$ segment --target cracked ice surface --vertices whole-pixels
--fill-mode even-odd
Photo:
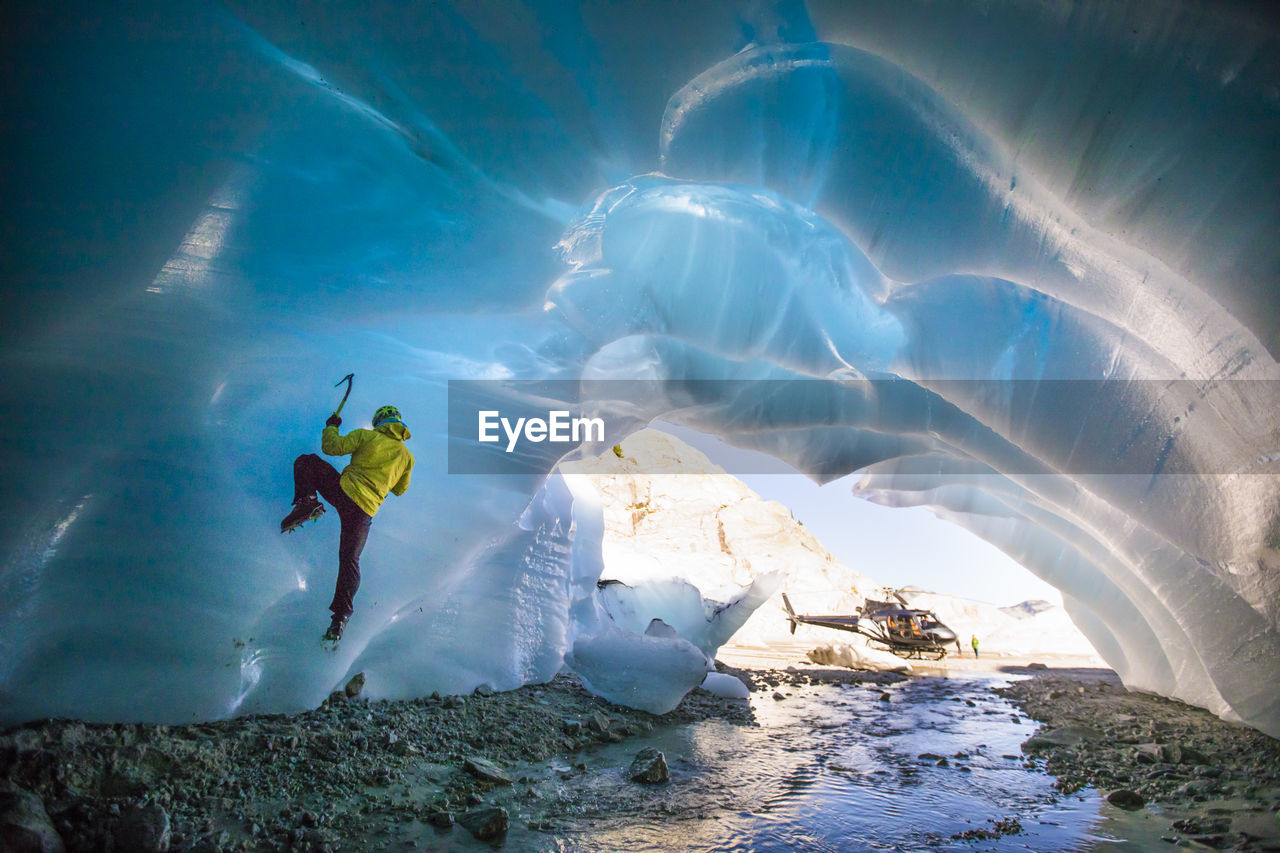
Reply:
[[[659,647],[654,673],[618,687],[675,695],[716,640],[691,618],[670,639],[601,621],[599,499],[553,470],[561,454],[547,450],[526,475],[472,476],[448,473],[447,381],[463,379],[668,379],[610,411],[608,445],[659,417],[768,453],[823,481],[861,470],[856,494],[892,506],[923,506],[991,541],[1062,591],[1070,614],[1129,685],[1174,696],[1280,735],[1280,399],[1276,141],[1280,136],[1280,48],[1273,23],[1227,7],[951,3],[783,1],[712,4],[521,3],[383,4],[131,4],[128,10],[29,8],[5,39],[12,70],[5,111],[5,300],[0,361],[6,441],[0,452],[0,718],[191,719],[312,707],[348,674],[364,670],[371,695],[397,697],[546,680],[571,656],[603,673],[639,645]],[[414,432],[415,482],[374,520],[355,617],[337,654],[317,650],[333,578],[334,525],[281,539],[292,457],[315,450],[335,378],[356,373],[347,428],[394,401]],[[681,381],[727,380],[723,399],[696,398]]]

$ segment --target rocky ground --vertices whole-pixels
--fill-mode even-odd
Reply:
[[[0,851],[303,850],[373,850],[420,829],[436,839],[500,839],[517,820],[532,832],[548,827],[535,800],[535,775],[572,774],[581,752],[649,730],[715,717],[746,725],[755,723],[750,703],[693,691],[674,712],[658,716],[609,704],[587,693],[575,678],[563,675],[551,683],[499,694],[489,691],[403,702],[365,701],[358,678],[314,711],[292,716],[263,716],[184,726],[43,721],[0,734]],[[1046,727],[1023,746],[1029,762],[1057,776],[1064,793],[1093,784],[1117,806],[1157,813],[1169,820],[1168,839],[1201,846],[1280,851],[1280,743],[1245,727],[1227,724],[1198,709],[1150,696],[1128,693],[1112,679],[1050,670],[1001,691]],[[738,670],[720,665],[765,696],[813,682],[889,684],[907,676],[820,668]],[[667,770],[661,752],[640,749],[627,773],[638,784],[662,782]]]
[[[610,704],[586,692],[576,678],[562,675],[549,684],[498,694],[482,688],[474,694],[398,702],[366,701],[360,697],[360,676],[316,710],[292,716],[258,716],[192,725],[94,724],[68,720],[42,721],[0,734],[0,839],[0,850],[82,851],[375,849],[374,827],[421,822],[443,833],[468,832],[481,840],[502,836],[512,816],[489,796],[502,788],[505,800],[522,784],[521,769],[556,758],[570,769],[575,754],[596,744],[621,741],[638,732],[714,717],[749,725],[754,721],[749,702],[721,699],[696,689],[672,712],[659,716]],[[741,672],[754,689],[768,689],[809,676]],[[652,755],[632,769],[639,782],[660,780],[666,768]],[[876,673],[831,672],[833,680],[875,681]]]
[[[1067,794],[1092,785],[1116,808],[1137,812],[1168,827],[1161,837],[1169,843],[1200,848],[1280,851],[1280,742],[1246,726],[1227,723],[1201,709],[1153,695],[1127,691],[1109,670],[1048,670],[1034,665],[1023,670],[1033,676],[998,691],[1043,725],[1021,748],[1031,762],[1057,777],[1056,787]]]

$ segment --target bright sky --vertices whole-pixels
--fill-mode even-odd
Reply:
[[[653,425],[685,441],[731,472],[764,498],[782,502],[841,562],[883,583],[897,587],[909,585],[1002,606],[1016,604],[1029,599],[1042,599],[1061,606],[1061,594],[990,544],[958,526],[938,519],[926,508],[886,508],[851,495],[855,475],[820,486],[798,473],[742,474],[741,470],[783,470],[789,466],[753,452],[730,447],[713,437],[667,424]]]

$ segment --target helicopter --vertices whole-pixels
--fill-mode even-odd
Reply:
[[[867,598],[855,615],[799,615],[795,613],[785,592],[782,597],[792,635],[800,623],[858,633],[868,638],[868,645],[883,648],[901,657],[920,660],[927,656],[939,660],[945,657],[950,646],[958,641],[956,633],[940,621],[932,611],[911,608],[905,598],[896,590],[886,590],[897,602]]]

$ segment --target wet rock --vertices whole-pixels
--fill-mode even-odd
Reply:
[[[582,725],[581,721],[574,719],[566,719],[562,721],[562,730],[567,736],[576,737],[580,735],[582,731]]]
[[[646,784],[660,784],[669,781],[669,770],[663,753],[655,748],[650,747],[640,750],[633,760],[628,771],[630,780]]]
[[[1005,835],[1014,835],[1023,833],[1023,828],[1017,818],[1007,818],[999,820],[988,820],[993,825],[989,828],[976,828],[952,835],[952,840],[988,840],[997,839]]]
[[[1046,732],[1042,732],[1041,736],[1045,737],[1056,743],[1064,745],[1078,745],[1086,741],[1099,741],[1104,740],[1105,736],[1099,729],[1088,726],[1069,725],[1056,728]]]
[[[8,787],[0,789],[0,849],[6,853],[63,853],[65,847],[62,839],[51,823],[40,796],[21,789]]]
[[[1134,811],[1145,807],[1147,801],[1140,794],[1128,789],[1119,789],[1108,794],[1106,798],[1109,803],[1119,808],[1130,811]]]
[[[1174,790],[1175,797],[1194,799],[1203,799],[1215,792],[1218,787],[1217,783],[1209,779],[1198,779],[1185,783]]]
[[[886,702],[891,702],[891,694],[887,692],[883,692],[878,697],[879,701]]]
[[[344,691],[346,698],[354,698],[359,696],[365,684],[365,677],[363,672],[359,672],[350,679],[345,686]]]
[[[1182,774],[1172,765],[1159,763],[1152,766],[1152,768],[1142,775],[1146,779],[1151,780],[1173,778],[1183,778]]]
[[[169,850],[171,845],[171,823],[169,814],[160,805],[153,803],[143,806],[133,806],[124,812],[114,834],[117,849],[132,851],[139,853],[162,853]]]
[[[586,727],[591,731],[597,734],[603,734],[608,731],[610,724],[610,719],[598,711],[593,710],[587,715],[586,722]]]
[[[446,829],[450,828],[454,825],[455,821],[453,814],[448,811],[441,810],[428,813],[425,821],[431,826],[442,829]]]
[[[513,780],[504,770],[492,762],[477,756],[466,758],[464,765],[467,771],[480,780],[497,784],[510,785]]]
[[[1134,756],[1136,761],[1141,764],[1155,764],[1161,760],[1162,753],[1160,744],[1150,743],[1137,744],[1134,748]]]
[[[1071,794],[1081,789],[1086,785],[1086,781],[1082,779],[1068,775],[1061,775],[1054,784],[1055,789],[1064,794]]]
[[[473,809],[458,815],[457,822],[466,828],[473,836],[482,841],[491,841],[502,837],[509,830],[509,816],[507,811],[501,807],[493,806]]]
[[[474,694],[482,697],[486,697],[494,695],[495,691],[493,687],[486,683],[482,683],[475,688],[473,692]]]
[[[1087,741],[1097,741],[1103,739],[1103,733],[1090,727],[1068,725],[1049,730],[1042,730],[1023,743],[1021,748],[1025,752],[1033,752],[1061,746],[1076,746]]]
[[[1203,753],[1191,747],[1178,744],[1168,744],[1161,747],[1161,757],[1163,761],[1172,764],[1205,764],[1207,760]]]
[[[1196,847],[1212,849],[1226,849],[1232,845],[1230,841],[1224,834],[1213,834],[1211,835],[1194,836],[1190,839]]]
[[[1192,816],[1187,818],[1176,820],[1172,823],[1172,829],[1180,833],[1190,836],[1206,836],[1225,833],[1230,829],[1230,819],[1222,817]]]

